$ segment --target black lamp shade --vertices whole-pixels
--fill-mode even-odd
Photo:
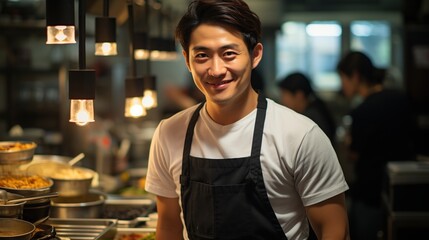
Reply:
[[[111,42],[109,43],[116,42],[116,19],[112,17],[97,17],[95,23],[96,30],[95,41],[96,43]]]
[[[80,70],[70,70],[69,73],[69,99],[95,99],[95,84],[96,74],[95,70],[86,69],[82,70],[78,69]]]
[[[157,87],[156,89],[156,76],[147,76],[143,79],[145,80],[144,85],[144,90],[151,90],[156,91]]]
[[[57,26],[59,25],[70,26],[74,25],[75,21],[74,0],[46,0],[46,25],[49,26]]]
[[[144,85],[144,79],[141,77],[127,77],[125,81],[125,97],[128,98],[139,97],[143,97]]]
[[[147,50],[149,46],[148,47],[148,43],[147,34],[143,32],[137,32],[133,34],[133,39],[134,49],[145,49]]]

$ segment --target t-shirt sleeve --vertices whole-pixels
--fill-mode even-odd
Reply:
[[[314,126],[304,137],[298,150],[296,157],[296,166],[294,174],[296,188],[302,199],[304,206],[312,205],[328,199],[349,189],[345,180],[343,172],[335,151],[329,139],[318,126]]]
[[[178,196],[175,190],[176,188],[174,180],[170,172],[169,155],[163,151],[163,147],[162,134],[167,134],[163,132],[162,121],[161,121],[154,133],[151,143],[148,163],[148,167],[145,184],[145,190],[156,195],[165,197],[174,198],[178,197]]]

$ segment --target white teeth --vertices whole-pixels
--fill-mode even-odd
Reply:
[[[224,81],[217,83],[213,83],[207,82],[208,84],[216,86],[228,83],[232,82],[232,80],[227,80],[229,81]]]

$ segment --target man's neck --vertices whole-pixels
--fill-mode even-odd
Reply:
[[[241,119],[246,116],[251,112],[257,107],[258,98],[258,94],[252,90],[247,94],[240,98],[236,99],[236,102],[227,104],[219,104],[212,102],[207,102],[206,110],[213,121],[219,124],[224,125],[228,125],[233,123]]]

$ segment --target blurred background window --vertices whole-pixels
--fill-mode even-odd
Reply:
[[[345,50],[349,49],[362,51],[368,54],[372,58],[375,65],[379,67],[389,67],[391,64],[391,36],[389,22],[377,21],[352,21],[345,26],[339,22],[335,21],[313,21],[308,23],[295,21],[288,21],[283,24],[281,29],[276,36],[276,47],[277,51],[276,62],[276,79],[278,80],[292,72],[297,71],[301,71],[307,74],[311,78],[315,90],[321,92],[335,92],[341,90],[341,83],[338,75],[336,71],[336,66],[342,54],[342,49]],[[348,46],[341,46],[345,39],[349,39]],[[343,33],[343,29],[350,29],[350,32]]]

